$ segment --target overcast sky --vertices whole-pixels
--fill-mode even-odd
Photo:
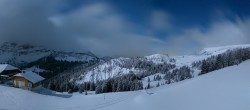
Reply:
[[[171,0],[86,0],[0,0],[0,42],[9,42],[30,43],[56,49],[72,51],[82,51],[80,52],[90,51],[99,56],[137,56],[148,55],[156,53],[162,53],[176,55],[189,54],[205,47],[229,45],[250,43],[250,1],[248,0]]]

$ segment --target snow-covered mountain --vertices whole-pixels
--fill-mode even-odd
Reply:
[[[4,43],[0,48],[0,63],[7,63],[15,65],[26,65],[23,69],[31,70],[37,72],[42,72],[47,74],[43,74],[48,80],[44,82],[48,87],[48,84],[52,83],[61,87],[59,90],[64,91],[65,86],[72,82],[78,86],[87,82],[94,82],[101,81],[113,78],[121,77],[131,73],[137,75],[139,79],[144,79],[148,77],[154,77],[156,73],[164,76],[167,84],[180,81],[194,77],[198,76],[201,72],[201,61],[211,57],[216,56],[220,54],[225,53],[231,50],[235,50],[243,48],[250,48],[250,44],[240,45],[234,45],[230,46],[216,47],[206,48],[199,51],[193,55],[175,56],[171,56],[164,54],[156,54],[148,56],[140,57],[125,57],[113,58],[109,57],[101,58],[96,57],[93,53],[82,53],[72,52],[58,51],[52,50],[37,46],[27,45],[20,45],[13,43]],[[194,67],[194,62],[200,62]],[[212,68],[215,70],[217,68]]]
[[[197,54],[200,55],[217,55],[225,52],[229,50],[237,49],[242,48],[249,48],[250,46],[250,44],[244,44],[240,45],[231,45],[227,46],[215,47],[205,48],[198,52]]]
[[[214,47],[205,48],[197,52],[193,55],[189,55],[177,56],[171,56],[169,57],[175,59],[176,63],[175,61],[176,66],[180,67],[181,66],[186,65],[191,67],[192,63],[194,62],[203,60],[212,56],[215,56],[226,52],[230,50],[232,50],[244,48],[249,48],[250,46],[250,44],[244,44],[240,45],[232,45],[228,46]]]
[[[43,47],[30,45],[26,44],[18,45],[20,44],[5,42],[0,47],[0,63],[6,63],[16,65],[20,65],[25,64],[36,61],[44,57],[51,56],[53,56],[56,60],[72,62],[70,61],[86,61],[95,60],[99,58],[90,52],[86,53],[68,52],[63,51],[59,51],[48,49]]]
[[[40,109],[49,110],[98,110],[142,110],[188,110],[249,110],[250,106],[250,85],[249,75],[250,67],[249,69],[250,61],[248,60],[237,66],[233,66],[229,67],[195,78],[181,82],[168,85],[164,85],[160,87],[147,90],[125,92],[109,93],[93,95],[92,94],[86,95],[77,93],[73,93],[72,97],[66,98],[59,97],[47,95],[43,95],[31,92],[26,90],[10,87],[0,85],[0,109],[7,110],[42,110]]]
[[[129,73],[140,74],[146,74],[150,73],[154,71],[156,72],[158,70],[154,70],[155,68],[159,68],[167,70],[169,69],[173,69],[174,68],[170,65],[175,62],[166,55],[162,55],[158,54],[159,55],[153,55],[157,57],[152,57],[148,56],[146,57],[126,58],[123,57],[112,59],[106,62],[100,64],[87,71],[80,76],[80,79],[82,80],[78,80],[77,83],[89,82],[90,81],[104,80],[115,77],[121,76]]]
[[[142,109],[149,110],[156,109],[163,110],[167,109],[180,110],[187,109],[198,110],[202,109],[207,110],[213,109],[226,110],[233,110],[237,109],[244,110],[249,110],[249,81],[250,45],[239,45],[235,46],[218,47],[206,48],[193,55],[177,56],[172,56],[157,54],[149,56],[132,58],[126,58],[122,57],[103,61],[85,67],[81,65],[56,76],[49,83],[49,88],[54,88],[61,91],[75,89],[80,92],[85,89],[91,94],[85,95],[74,92],[71,97],[66,93],[53,92],[53,94],[46,95],[34,94],[33,92],[0,85],[0,97],[4,100],[0,100],[0,109],[21,109],[34,110],[42,108],[58,110],[63,109],[94,109],[113,110],[118,109],[125,110],[129,109],[134,110]],[[89,91],[90,87],[94,86],[96,92],[100,87],[103,90],[119,87],[133,87],[136,81],[139,83],[143,82],[143,87],[148,89],[128,92],[106,91],[109,92],[117,92],[115,93],[104,93],[104,95],[97,94],[93,95],[94,91]],[[200,67],[193,66],[194,62],[205,62],[212,65],[210,70],[198,77],[194,77],[201,72]],[[194,75],[191,77],[186,75],[191,72]],[[72,81],[76,81],[77,85],[73,85]],[[67,96],[67,98],[57,97],[55,96]],[[32,67],[29,69],[37,69],[36,67]],[[98,81],[95,85],[92,81]],[[122,76],[126,77],[126,80],[124,80]],[[44,100],[48,100],[50,102],[44,102]],[[22,100],[25,97],[26,102]],[[30,97],[26,97],[28,93]],[[133,77],[126,76],[126,75],[130,75]],[[147,87],[150,83],[150,88]],[[136,75],[132,76],[131,73]]]
[[[73,52],[54,50],[46,48],[40,46],[36,46],[27,44],[21,44],[5,42],[0,47],[0,63],[9,64],[13,65],[20,68],[21,69],[23,69],[35,72],[42,73],[41,75],[47,79],[51,78],[67,70],[73,69],[74,67],[81,66],[84,64],[83,68],[85,68],[99,62],[99,61],[103,59],[99,58],[90,52],[83,53],[77,52]]]
[[[187,66],[191,68],[193,72],[192,71],[193,76],[197,76],[200,72],[199,68],[195,68],[191,65],[195,62],[201,61],[208,58],[212,56],[215,56],[226,52],[230,50],[235,50],[243,48],[249,48],[250,44],[244,44],[242,45],[233,45],[229,46],[215,47],[205,48],[199,51],[195,54],[194,55],[174,56],[170,56],[163,54],[156,54],[148,56],[143,57],[129,58],[125,58],[123,57],[112,59],[106,62],[102,63],[83,73],[82,74],[79,79],[78,77],[77,79],[77,83],[80,83],[92,81],[109,79],[110,78],[119,76],[130,73],[140,74],[144,74],[148,72],[154,72],[154,71],[148,71],[148,70],[156,68],[163,68],[164,65],[176,65],[174,66],[176,67],[172,68],[171,67],[166,70],[160,71],[155,70],[156,73],[158,72],[166,72],[172,69],[179,68],[183,66]],[[151,74],[155,74],[155,73],[151,73]],[[143,67],[146,66],[148,67]]]

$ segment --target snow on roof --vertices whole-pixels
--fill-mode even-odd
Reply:
[[[17,70],[19,69],[11,65],[7,64],[0,64],[0,73],[4,71],[5,70]]]
[[[45,79],[39,75],[35,73],[30,71],[25,71],[27,72],[17,74],[13,76],[22,77],[28,80],[33,83],[36,83]]]
[[[0,75],[2,77],[10,77],[7,75]]]

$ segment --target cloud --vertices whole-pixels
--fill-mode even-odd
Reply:
[[[102,3],[96,3],[90,5],[84,6],[70,13],[62,15],[57,16],[53,18],[55,22],[59,29],[59,30],[63,30],[67,34],[77,40],[76,44],[77,42],[82,49],[89,50],[100,55],[107,55],[126,56],[143,55],[148,54],[152,54],[156,52],[154,45],[161,41],[153,37],[145,35],[141,35],[134,32],[133,24],[124,19],[125,17],[112,10],[115,10],[110,5]]]
[[[250,32],[246,30],[250,29],[250,18],[241,19],[237,16],[235,21],[231,21],[227,19],[225,19],[218,21],[213,21],[209,28],[193,27],[188,29],[182,30],[184,31],[180,34],[171,38],[172,39],[168,39],[169,47],[169,48],[173,48],[170,50],[175,51],[172,53],[190,53],[196,51],[201,48],[206,47],[223,46],[228,45],[245,44],[250,42]]]
[[[125,17],[114,11],[115,9],[108,4],[102,3],[96,3],[88,4],[71,11],[67,13],[52,13],[57,11],[55,9],[51,4],[55,3],[48,0],[25,0],[21,1],[17,0],[0,0],[0,24],[1,22],[0,31],[0,41],[10,41],[24,43],[30,43],[38,45],[43,45],[52,48],[63,50],[91,51],[96,54],[103,56],[107,55],[114,56],[135,56],[139,55],[152,54],[156,52],[155,46],[159,45],[159,40],[153,37],[146,35],[138,34],[134,31],[133,24],[127,21]],[[64,3],[58,1],[57,3],[64,5]]]
[[[218,21],[211,22],[210,27],[191,27],[177,31],[181,33],[170,34],[176,29],[171,21],[174,17],[164,11],[155,10],[150,13],[148,17],[148,23],[150,24],[145,27],[138,29],[140,24],[131,22],[127,20],[125,15],[114,10],[117,10],[109,4],[98,2],[86,4],[66,13],[60,13],[56,7],[65,5],[65,1],[57,0],[0,0],[0,41],[11,41],[25,43],[31,43],[39,45],[43,45],[52,48],[63,50],[91,51],[95,54],[102,56],[139,56],[157,53],[182,54],[187,54],[204,47],[239,44],[250,42],[250,32],[248,31],[250,27],[250,18],[240,18],[236,16],[236,20],[232,21],[225,18]],[[159,32],[162,36],[157,36]],[[141,33],[143,29],[145,33]]]
[[[167,13],[163,11],[156,10],[152,12],[151,19],[151,28],[152,26],[153,30],[158,31],[164,31],[170,28],[171,28],[171,24],[170,22],[171,16]]]
[[[23,1],[17,0],[1,0],[0,3],[0,37],[1,41],[9,41],[27,43],[33,42],[34,43],[43,43],[48,41],[54,37],[52,36],[57,36],[57,34],[53,24],[47,19],[50,15],[51,11],[50,10],[50,6],[46,3],[49,1],[45,0],[44,1],[40,0],[21,0]]]

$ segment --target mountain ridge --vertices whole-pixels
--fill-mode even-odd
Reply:
[[[20,45],[16,43],[15,43],[6,42],[2,44],[0,48],[0,63],[7,63],[18,66],[23,64],[33,62],[38,60],[44,57],[53,56],[54,56],[56,60],[67,61],[71,62],[72,61],[88,61],[96,59],[100,59],[92,53],[90,52],[85,53],[81,52],[77,52],[61,51],[48,49],[40,46],[35,46],[27,44],[24,44]]]
[[[185,66],[186,66],[190,67],[193,71],[193,76],[197,76],[200,72],[199,68],[195,68],[193,67],[193,63],[197,62],[201,62],[201,61],[213,56],[215,56],[226,52],[231,50],[235,50],[243,48],[249,48],[250,44],[242,44],[244,45],[239,45],[223,46],[217,47],[205,48],[196,53],[199,53],[197,54],[191,55],[175,56],[171,56],[164,54],[155,54],[148,56],[132,58],[126,58],[122,57],[116,58],[98,65],[96,67],[80,76],[82,78],[76,82],[79,83],[87,82],[91,81],[90,79],[100,80],[104,80],[122,74],[127,74],[131,72],[136,73],[140,73],[145,74],[144,70],[133,67],[124,67],[124,65],[127,65],[126,62],[141,62],[139,61],[145,62],[149,62],[156,65],[165,64],[163,65],[169,64],[173,64],[177,67],[171,68],[168,69],[172,69],[179,68]]]
[[[92,53],[86,53],[59,51],[55,51],[40,47],[29,45],[20,45],[13,43],[7,43],[0,47],[0,62],[3,62],[7,55],[8,60],[4,62],[12,64],[24,64],[23,69],[27,68],[29,70],[37,70],[48,74],[42,74],[48,79],[44,81],[44,86],[50,88],[48,87],[52,84],[56,86],[56,90],[63,91],[70,86],[72,88],[79,88],[83,85],[93,83],[97,84],[111,79],[116,81],[116,77],[120,79],[123,77],[136,77],[135,79],[142,81],[147,81],[145,78],[152,77],[158,79],[166,79],[165,84],[173,83],[194,77],[197,77],[202,71],[202,65],[203,61],[207,59],[216,60],[218,55],[232,51],[238,50],[244,48],[250,48],[250,44],[239,45],[223,46],[217,47],[205,48],[193,55],[174,56],[170,56],[166,54],[155,54],[147,56],[135,57],[120,57],[116,58],[108,57],[99,58]],[[143,84],[148,84],[145,82],[143,82]],[[36,68],[39,66],[41,68]],[[150,87],[155,85],[151,85]]]

